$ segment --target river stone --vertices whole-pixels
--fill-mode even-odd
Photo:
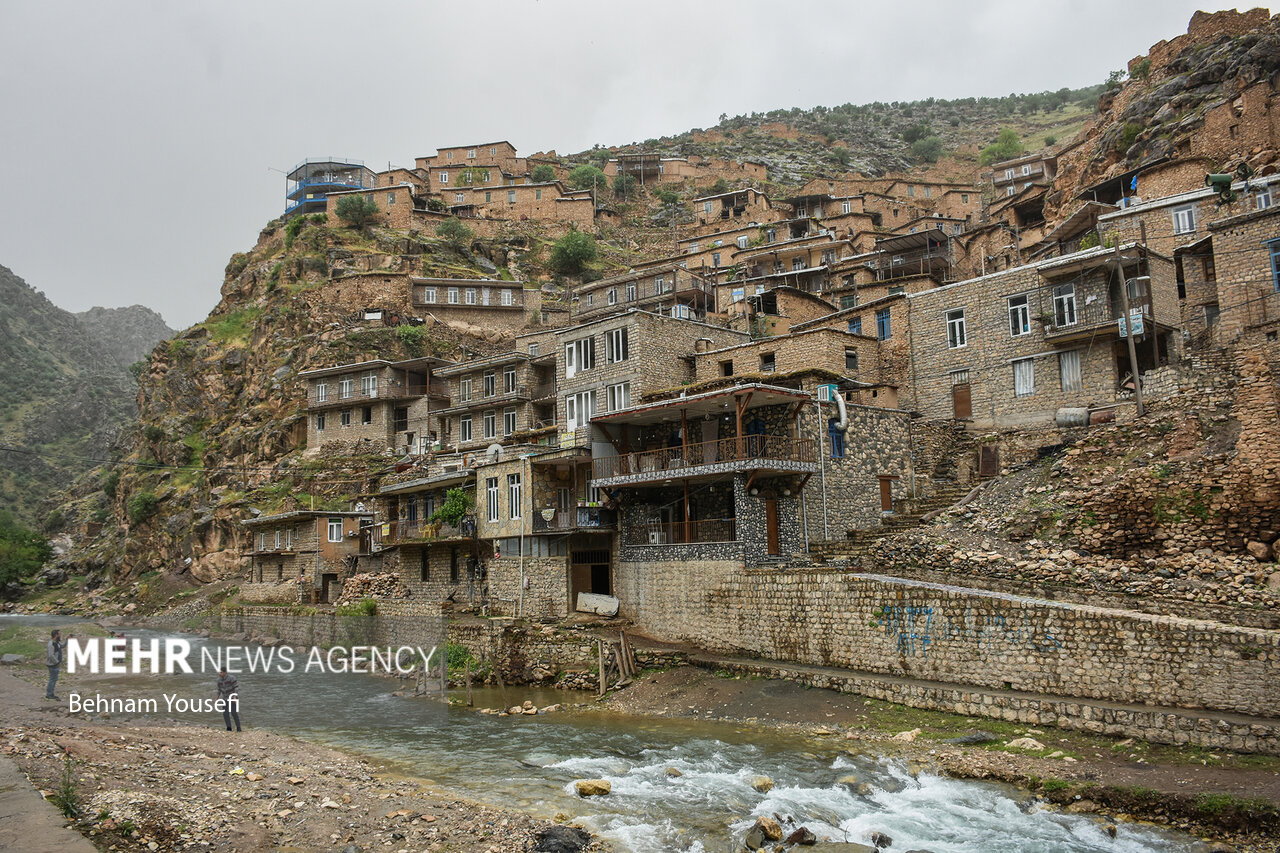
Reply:
[[[578,853],[587,847],[591,840],[591,835],[577,826],[554,826],[537,832],[535,836],[535,845],[532,850],[536,853]]]
[[[767,816],[762,816],[757,818],[754,828],[759,829],[765,839],[769,841],[781,841],[783,834],[782,829],[777,820]]]
[[[18,665],[24,663],[26,659],[25,656],[17,654],[5,654],[0,657],[0,665]]]
[[[1005,746],[1021,749],[1037,751],[1046,749],[1044,744],[1030,737],[1023,737],[1009,741]]]
[[[1270,560],[1272,553],[1271,546],[1265,543],[1251,540],[1246,543],[1246,551],[1258,561],[1263,562]]]
[[[948,739],[944,742],[951,744],[965,745],[972,744],[978,744],[990,742],[997,740],[997,736],[989,732],[983,731],[976,731],[954,738]]]
[[[588,780],[579,780],[575,783],[576,791],[579,797],[601,796],[608,795],[611,791],[611,784],[608,780],[602,779],[590,779]]]
[[[853,774],[847,774],[836,780],[836,784],[847,786],[852,789],[856,789],[860,785],[861,781],[857,775]]]
[[[678,778],[684,775],[678,768],[670,767],[665,770],[665,773],[668,778]]]
[[[803,825],[792,833],[784,840],[784,844],[789,845],[801,845],[810,846],[815,844],[817,840],[813,832]]]
[[[753,778],[751,785],[753,789],[760,793],[767,793],[773,789],[775,783],[769,776],[760,775]]]
[[[890,847],[892,846],[892,838],[886,834],[878,831],[872,833],[869,839],[873,845],[877,850]]]
[[[809,849],[815,853],[876,853],[875,848],[864,844],[853,842],[837,842],[827,841],[816,844]]]
[[[759,850],[764,844],[764,838],[763,831],[757,826],[753,826],[747,833],[744,839],[744,846],[749,850]]]

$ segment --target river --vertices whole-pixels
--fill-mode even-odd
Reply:
[[[362,754],[411,776],[427,778],[463,797],[548,818],[568,813],[621,850],[633,853],[718,853],[732,848],[759,815],[790,817],[823,838],[864,842],[872,831],[891,836],[893,850],[927,849],[933,853],[1047,853],[1199,851],[1205,846],[1191,837],[1142,824],[1119,823],[1116,838],[1108,836],[1103,819],[1043,807],[1029,793],[1010,786],[948,778],[927,772],[912,774],[902,760],[845,752],[846,742],[832,737],[829,747],[793,734],[706,721],[565,712],[533,716],[496,717],[422,698],[392,696],[402,683],[380,676],[304,672],[300,652],[293,672],[270,671],[240,674],[242,719],[246,727],[264,727]],[[64,675],[59,687],[65,701],[71,692],[115,698],[159,698],[166,693],[196,698],[212,696],[216,672],[190,675]],[[529,700],[539,705],[587,700],[582,694],[509,688],[505,698],[493,690],[476,691],[477,708]],[[613,784],[609,797],[579,799],[572,784],[580,778],[606,778]],[[161,700],[159,716],[221,727],[215,714],[166,714]],[[187,636],[196,655],[230,648],[228,643]],[[66,618],[0,616],[0,629],[10,620],[66,625],[74,621]],[[750,785],[757,775],[770,776],[776,787],[761,794]],[[851,774],[868,786],[856,788],[836,781]],[[128,636],[148,639],[165,635],[130,629]]]

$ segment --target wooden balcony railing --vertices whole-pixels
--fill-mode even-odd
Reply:
[[[420,519],[391,521],[386,525],[387,531],[385,536],[380,529],[375,528],[375,539],[380,544],[390,544],[404,542],[424,542],[462,538],[471,536],[474,531],[474,522],[464,518],[460,525],[456,526]]]
[[[703,467],[728,462],[758,463],[764,468],[769,462],[780,461],[817,464],[818,460],[816,444],[813,440],[771,435],[752,435],[739,438],[730,437],[711,441],[593,459],[593,480],[650,473],[657,475],[683,469]]]
[[[625,526],[623,534],[623,541],[625,545],[636,546],[730,542],[736,541],[736,518],[723,518],[721,519],[703,519],[680,522],[658,522]]]

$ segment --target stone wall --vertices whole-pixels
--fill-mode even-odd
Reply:
[[[337,608],[324,607],[244,606],[222,608],[218,613],[217,628],[226,634],[244,634],[251,639],[274,637],[288,644],[299,646],[367,645],[420,646],[427,650],[433,646],[443,646],[444,622],[440,606],[433,602],[393,601],[378,601],[372,632],[366,635],[359,631],[354,636]]]

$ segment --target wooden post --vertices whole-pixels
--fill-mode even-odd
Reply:
[[[625,631],[621,631],[621,643],[626,661],[633,677],[636,671],[636,663],[633,650],[626,636]]]
[[[465,665],[464,673],[466,692],[466,703],[468,707],[472,707],[474,705],[472,693],[472,687],[470,661],[468,660]]]
[[[597,639],[599,673],[598,680],[599,696],[603,697],[607,690],[607,682],[606,665],[603,641]]]

